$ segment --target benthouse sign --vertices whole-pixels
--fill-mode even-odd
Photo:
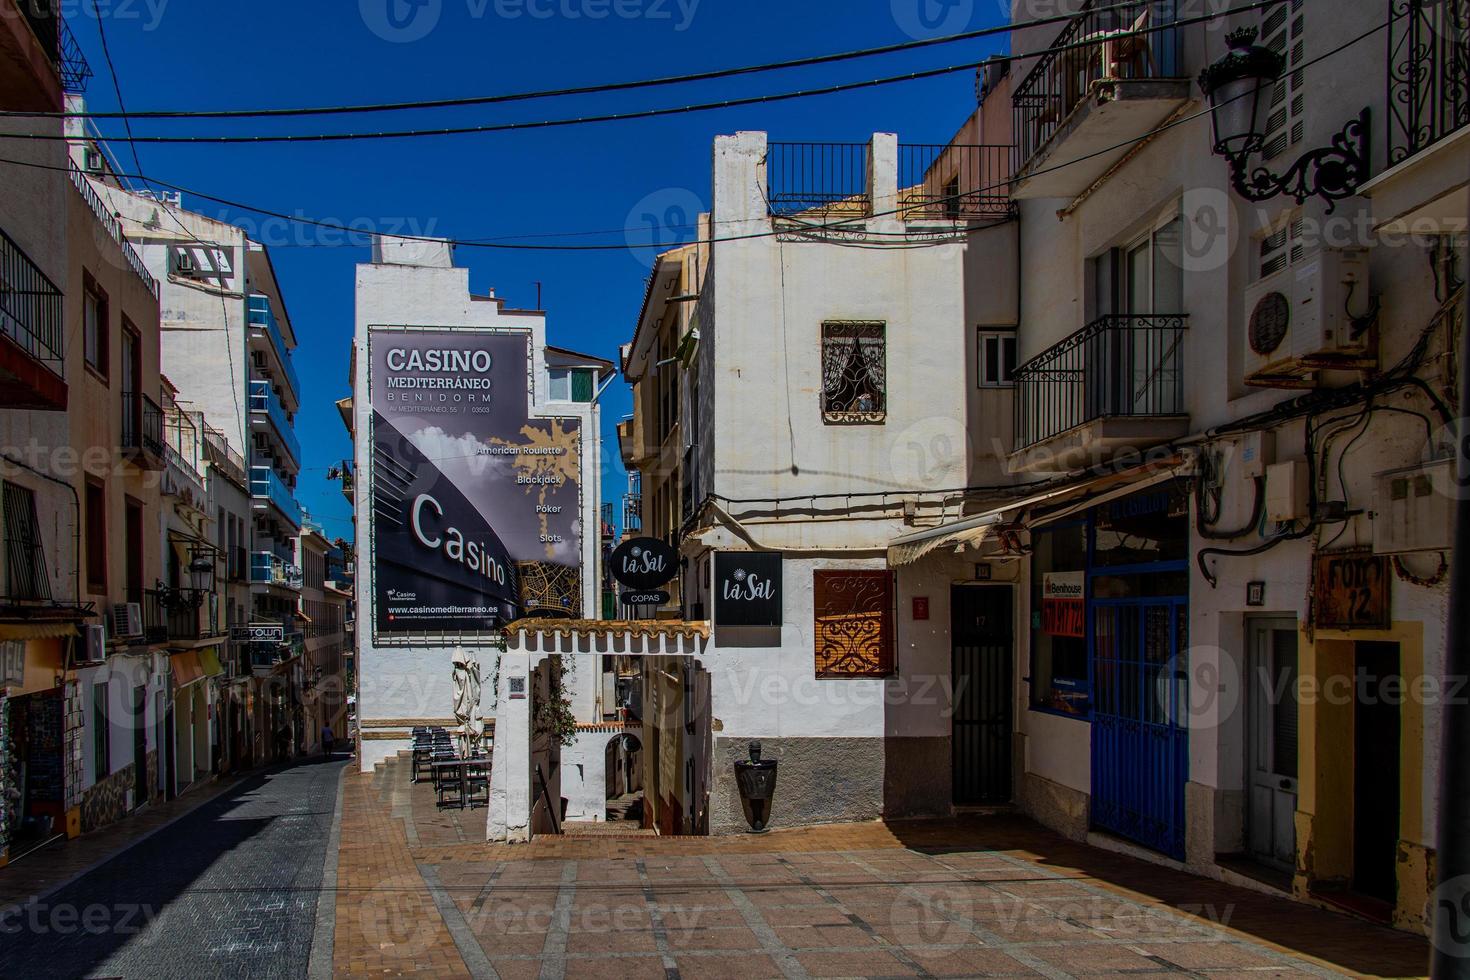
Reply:
[[[530,335],[524,332],[376,329],[369,330],[370,394],[372,409],[372,527],[376,633],[483,632],[529,614],[572,616],[581,613],[581,432],[577,419],[534,419],[529,416]]]

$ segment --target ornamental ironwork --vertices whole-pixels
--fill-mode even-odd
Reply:
[[[835,424],[881,423],[886,417],[886,324],[879,322],[828,322],[823,324],[822,341],[822,363],[823,381],[822,404],[824,421]]]

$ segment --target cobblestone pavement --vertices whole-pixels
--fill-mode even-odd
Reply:
[[[1070,842],[1016,817],[999,817],[904,824],[825,827],[732,838],[543,838],[527,846],[488,845],[470,840],[485,811],[436,811],[427,787],[411,785],[398,759],[369,777],[350,772],[345,780],[334,969],[339,976],[568,977],[732,978],[1045,976],[1118,977],[1420,976],[1428,966],[1424,940],[1273,896],[1227,886]]]
[[[0,978],[121,977],[125,978],[306,977],[317,921],[317,909],[343,761],[318,759],[244,778],[194,811],[50,895],[22,906],[0,909]]]

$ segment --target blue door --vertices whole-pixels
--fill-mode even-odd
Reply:
[[[1093,691],[1091,823],[1097,828],[1116,834],[1178,859],[1184,859],[1184,801],[1188,767],[1187,708],[1187,598],[1094,599],[1090,603]]]

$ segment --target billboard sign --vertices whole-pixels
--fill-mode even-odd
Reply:
[[[526,332],[378,329],[369,330],[370,394],[373,413],[372,521],[376,633],[483,632],[529,614],[577,615],[581,613],[581,434],[578,419],[530,419],[530,336]]]

